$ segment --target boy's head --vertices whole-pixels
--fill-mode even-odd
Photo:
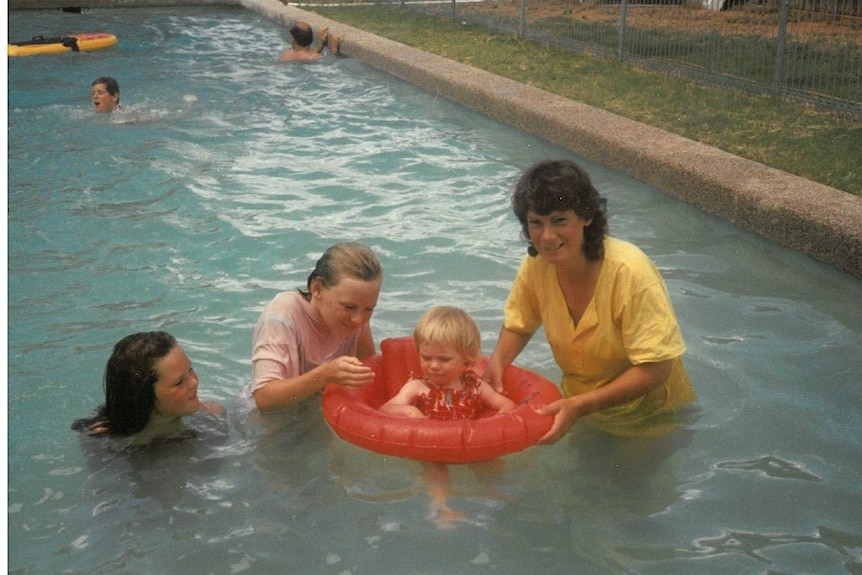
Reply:
[[[415,326],[413,334],[413,339],[417,350],[424,344],[451,347],[465,359],[470,364],[475,363],[481,352],[481,337],[478,327],[471,317],[461,309],[450,306],[436,306],[424,313]]]
[[[296,44],[302,47],[309,47],[313,42],[313,31],[311,27],[308,23],[301,21],[296,21],[289,31]]]

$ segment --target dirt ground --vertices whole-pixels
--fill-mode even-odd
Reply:
[[[645,28],[684,30],[691,33],[713,33],[717,31],[724,35],[760,35],[766,37],[776,37],[778,29],[779,12],[776,5],[755,5],[749,4],[734,6],[727,10],[715,11],[696,6],[639,5],[629,5],[627,12],[627,25]],[[827,14],[805,10],[790,10],[788,22],[788,33],[800,40],[828,39],[862,46],[862,15]],[[532,21],[552,17],[566,17],[595,22],[617,22],[620,14],[620,5],[606,5],[583,2],[575,0],[530,1],[527,7],[528,19]],[[518,4],[516,0],[507,2],[483,3],[481,10],[518,12]]]

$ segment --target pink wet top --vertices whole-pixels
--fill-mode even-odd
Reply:
[[[344,355],[356,355],[360,330],[346,338],[333,334],[314,312],[310,305],[298,291],[281,292],[263,309],[255,328],[252,353],[253,375],[252,392],[274,380],[296,377],[328,361]]]

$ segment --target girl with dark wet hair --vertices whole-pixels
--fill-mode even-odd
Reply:
[[[167,423],[174,423],[184,416],[190,415],[202,409],[212,413],[219,412],[221,408],[215,404],[201,401],[197,395],[199,380],[186,353],[171,334],[161,331],[136,333],[125,337],[115,344],[104,373],[105,402],[99,407],[94,417],[78,419],[72,425],[72,429],[91,436],[130,437],[147,430],[152,432]]]

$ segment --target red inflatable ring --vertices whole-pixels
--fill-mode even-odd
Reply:
[[[505,394],[519,405],[515,410],[500,414],[490,411],[481,414],[476,420],[458,421],[442,421],[406,418],[381,413],[378,408],[395,394],[410,377],[411,373],[420,374],[418,354],[410,337],[383,340],[380,352],[364,361],[375,371],[375,381],[359,390],[351,390],[332,384],[326,385],[322,402],[325,419],[338,436],[347,441],[377,453],[424,461],[447,463],[466,463],[490,459],[523,450],[538,441],[551,427],[554,417],[536,414],[534,407],[547,404],[560,398],[560,393],[554,384],[537,374],[515,366],[508,367],[504,374]]]

